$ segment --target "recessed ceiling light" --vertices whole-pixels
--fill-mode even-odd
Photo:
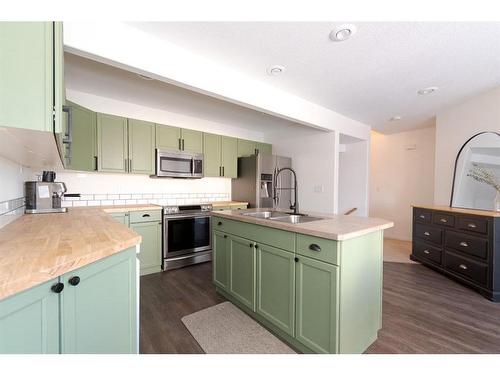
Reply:
[[[420,95],[428,95],[433,93],[437,91],[438,89],[438,87],[432,86],[434,87],[429,87],[422,89],[421,89],[416,92]]]
[[[339,42],[344,41],[348,39],[353,35],[356,33],[357,29],[355,25],[351,24],[343,24],[336,27],[330,32],[329,36],[332,41]]]
[[[145,80],[152,81],[150,80],[154,80],[154,79],[148,76],[141,74],[137,73],[137,76]]]
[[[402,119],[402,116],[398,115],[394,115],[396,116],[393,116],[388,120],[392,122],[393,121],[398,121]]]
[[[285,67],[281,65],[276,65],[272,66],[267,69],[267,73],[270,75],[276,76],[284,72],[285,72]]]

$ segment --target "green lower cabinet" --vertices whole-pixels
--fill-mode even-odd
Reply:
[[[129,173],[146,174],[150,175],[154,174],[155,166],[155,123],[132,119],[128,119],[128,156],[130,160]]]
[[[255,266],[256,258],[255,253],[254,242],[246,239],[234,236],[228,236],[230,243],[229,247],[230,251],[229,257],[230,265],[229,293],[230,293],[243,304],[254,312],[255,308]]]
[[[94,354],[138,353],[137,339],[138,331],[138,289],[136,273],[136,258],[135,247],[66,274],[60,278],[65,287],[61,295],[61,353]],[[77,276],[80,280],[75,286],[73,282]]]
[[[228,291],[229,289],[230,260],[230,246],[231,242],[226,234],[214,230],[212,238],[213,252],[212,266],[213,268],[213,280],[215,285],[223,290]]]
[[[128,169],[127,118],[120,117],[101,113],[97,113],[97,139],[98,161],[98,170],[105,172],[119,172],[126,173]]]
[[[0,354],[55,354],[59,353],[59,294],[55,293],[51,290],[52,285],[57,283],[59,279],[55,279],[0,301]]]
[[[70,153],[66,152],[69,157],[66,160],[65,168],[68,169],[82,171],[97,171],[97,166],[96,159],[97,155],[96,124],[96,113],[90,110],[71,102],[67,101],[66,106],[70,108],[72,119],[72,139]]]
[[[122,213],[113,213],[110,215],[112,218],[125,225],[128,227],[129,225],[129,214],[128,212],[124,212]]]
[[[151,222],[131,223],[129,227],[142,237],[141,249],[138,255],[140,263],[140,274],[145,275],[162,271],[161,270],[162,259],[161,252],[161,243],[162,229],[161,222],[155,221]]]
[[[265,318],[290,336],[294,336],[295,314],[295,268],[294,253],[259,243],[256,245],[257,261],[257,295],[256,312],[260,314]]]
[[[296,266],[296,331],[295,338],[301,343],[316,353],[337,353],[338,331],[338,298],[339,276],[338,266],[332,265],[305,257],[300,257]]]

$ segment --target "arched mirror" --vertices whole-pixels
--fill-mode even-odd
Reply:
[[[454,178],[450,206],[460,208],[500,211],[500,133],[494,132],[482,132],[474,136],[466,141],[458,153],[455,164]]]

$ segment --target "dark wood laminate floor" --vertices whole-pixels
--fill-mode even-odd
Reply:
[[[419,264],[384,263],[383,329],[379,333],[379,339],[367,349],[367,353],[500,353],[500,304],[495,304],[455,282]],[[224,298],[217,295],[211,283],[211,262],[169,272],[150,275],[141,278],[141,310],[140,349],[141,353],[204,353],[200,347],[181,322],[181,317],[222,302]]]

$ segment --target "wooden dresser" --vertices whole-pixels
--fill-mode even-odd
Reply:
[[[500,213],[494,212],[453,208],[442,206],[413,206],[413,247],[410,259],[420,262],[476,290],[484,296],[495,302],[500,302]]]

